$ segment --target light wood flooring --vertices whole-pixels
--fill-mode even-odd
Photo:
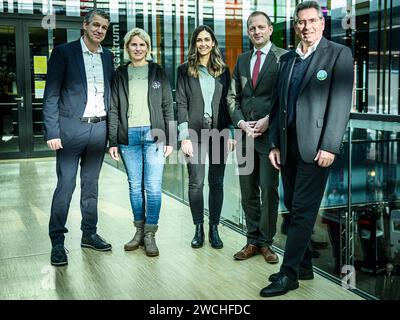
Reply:
[[[179,300],[194,299],[217,300],[221,299],[244,300],[264,299],[259,296],[259,290],[267,284],[267,275],[279,271],[279,265],[268,265],[260,255],[245,261],[234,261],[232,255],[245,244],[245,237],[224,226],[219,227],[224,246],[221,250],[212,249],[207,241],[202,249],[191,249],[190,242],[194,232],[189,207],[165,195],[163,200],[159,228],[156,238],[160,251],[160,257],[146,257],[142,248],[129,253],[123,250],[123,244],[131,238],[134,232],[128,195],[128,187],[125,174],[107,164],[102,168],[100,184],[98,233],[113,245],[112,252],[103,253],[80,248],[80,239],[79,180],[72,200],[67,226],[70,232],[66,234],[65,246],[69,251],[69,263],[67,267],[55,268],[49,264],[51,245],[47,234],[51,200],[56,182],[54,159],[7,160],[0,161],[0,299],[154,299]],[[362,298],[317,275],[314,280],[300,282],[300,288],[276,299],[281,300],[304,299],[308,300],[327,299],[353,300]]]

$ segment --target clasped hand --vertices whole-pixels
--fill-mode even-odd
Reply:
[[[246,133],[248,137],[256,138],[260,136],[268,129],[269,123],[269,117],[265,117],[263,118],[262,118],[257,121],[242,121],[240,124],[240,128]]]

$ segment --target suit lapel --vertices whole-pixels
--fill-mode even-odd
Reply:
[[[290,56],[290,60],[289,58],[288,61],[285,66],[287,74],[288,75],[286,79],[284,90],[285,108],[287,108],[287,102],[289,91],[290,83],[293,69],[296,57],[296,53],[293,51],[292,50],[293,54],[291,58]]]
[[[269,66],[275,59],[276,62],[276,58],[274,50],[274,46],[273,44],[267,55],[258,76],[256,86],[254,89],[256,89],[264,75]]]
[[[254,90],[252,83],[251,74],[251,65],[250,61],[254,51],[252,50],[250,50],[244,58],[244,62],[245,64],[247,81],[249,82],[251,88]]]
[[[323,37],[318,45],[313,57],[311,59],[310,63],[308,67],[305,75],[303,79],[302,85],[299,92],[299,96],[301,94],[307,84],[308,83],[323,59],[327,56],[327,52],[326,52],[328,45],[327,47],[328,41],[324,38]]]
[[[223,85],[220,83],[220,76],[216,78],[215,79],[215,88],[212,103],[212,107],[213,117],[215,120],[215,124],[218,124],[219,104],[221,98]]]
[[[84,63],[82,47],[81,46],[80,40],[78,40],[75,42],[75,46],[76,56],[79,72],[80,73],[83,86],[86,96],[87,94],[87,81]]]
[[[205,105],[201,88],[199,76],[198,78],[190,77],[189,78],[191,81],[192,79],[193,90],[194,88],[193,92],[199,92],[199,98],[200,98],[202,102],[203,110],[199,110],[199,112],[203,112],[204,114],[204,107]]]

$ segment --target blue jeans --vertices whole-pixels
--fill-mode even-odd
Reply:
[[[155,143],[151,135],[150,126],[138,127],[128,128],[128,145],[119,145],[120,151],[128,177],[131,207],[133,212],[134,220],[137,221],[145,219],[147,224],[157,224],[161,205],[161,191],[164,161],[163,143]]]

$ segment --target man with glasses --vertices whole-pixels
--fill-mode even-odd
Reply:
[[[296,50],[288,53],[281,57],[278,76],[273,94],[274,98],[271,118],[269,159],[274,167],[281,171],[284,193],[284,203],[290,214],[291,221],[288,230],[283,262],[279,272],[268,277],[271,284],[261,290],[260,295],[264,297],[279,296],[299,287],[298,280],[313,280],[312,255],[310,247],[311,236],[328,177],[328,169],[332,164],[336,155],[340,153],[341,145],[351,109],[353,81],[353,63],[351,50],[347,47],[329,41],[322,36],[325,24],[320,5],[315,1],[304,1],[296,6],[294,14],[294,28],[301,41]]]
[[[244,53],[238,57],[228,95],[228,105],[233,124],[242,129],[242,146],[236,150],[246,162],[239,164],[239,174],[242,202],[242,206],[245,213],[247,232],[247,244],[233,256],[237,260],[245,260],[257,254],[261,253],[267,263],[278,263],[278,256],[271,248],[276,231],[277,214],[279,197],[278,192],[278,172],[271,164],[268,159],[268,135],[269,115],[272,106],[271,102],[273,88],[277,74],[279,57],[287,51],[275,46],[270,40],[273,29],[272,23],[268,15],[260,11],[255,11],[248,16],[247,25],[248,35],[254,47],[253,49]],[[253,170],[249,170],[250,166],[253,166]]]
[[[68,263],[66,252],[64,246],[64,234],[69,231],[65,226],[72,195],[75,188],[77,171],[80,162],[81,192],[81,199],[80,204],[82,216],[81,226],[82,234],[81,246],[101,251],[111,251],[111,245],[98,235],[96,226],[98,218],[97,206],[98,194],[98,178],[103,161],[106,147],[106,115],[109,107],[110,97],[110,85],[113,72],[113,60],[111,52],[99,44],[104,40],[110,21],[109,16],[102,10],[94,9],[87,13],[83,21],[84,36],[78,40],[56,47],[52,52],[48,65],[48,71],[43,106],[43,118],[45,129],[45,139],[50,149],[56,151],[56,167],[58,182],[53,197],[49,227],[49,235],[52,243],[51,264],[55,266],[62,266]]]

